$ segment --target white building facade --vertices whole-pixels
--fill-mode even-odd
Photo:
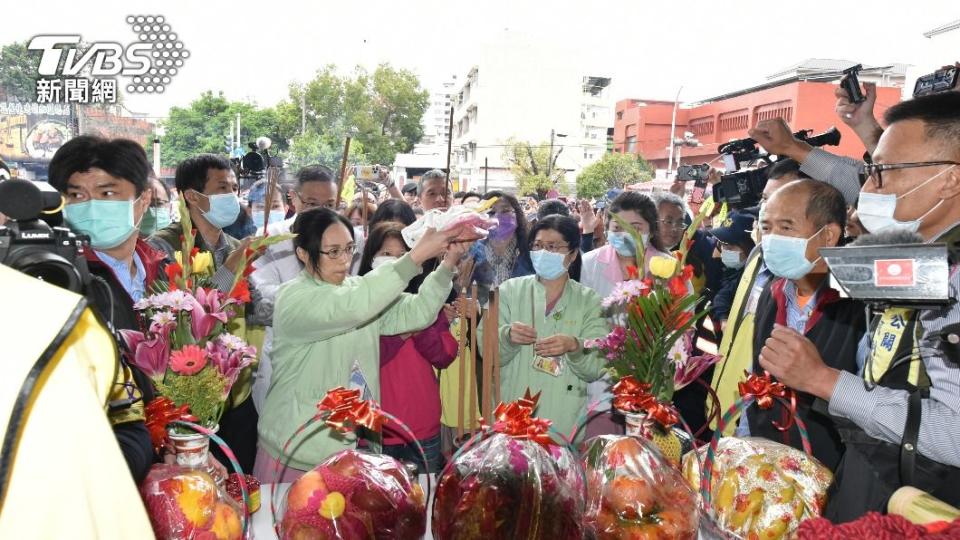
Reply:
[[[506,30],[493,42],[483,47],[479,60],[459,79],[460,85],[454,96],[453,161],[461,189],[477,191],[500,189],[516,192],[515,180],[502,156],[510,138],[535,145],[549,145],[552,131],[554,135],[554,155],[558,154],[557,167],[567,171],[565,182],[572,190],[577,174],[587,165],[599,159],[607,149],[607,130],[613,126],[613,102],[607,94],[610,78],[591,75],[570,61],[563,51],[534,42]]]

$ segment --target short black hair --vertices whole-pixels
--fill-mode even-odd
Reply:
[[[201,154],[186,159],[180,163],[177,167],[175,175],[175,185],[179,193],[184,193],[189,190],[194,190],[202,194],[206,185],[208,173],[210,169],[221,170],[232,170],[229,160],[225,157],[213,154]]]
[[[404,201],[399,199],[389,199],[379,205],[377,209],[369,220],[368,226],[371,228],[382,222],[398,222],[406,226],[410,225],[416,221],[416,215],[410,205]]]
[[[885,114],[885,119],[888,125],[907,120],[921,120],[925,126],[925,134],[928,139],[939,140],[948,148],[952,148],[955,155],[960,155],[960,92],[949,92],[928,95],[901,102],[888,109]]]
[[[564,202],[557,199],[551,199],[541,202],[538,207],[537,214],[537,220],[552,215],[570,216],[570,209]]]
[[[552,230],[561,234],[567,243],[570,250],[576,252],[576,257],[568,269],[569,276],[575,281],[579,281],[581,272],[582,260],[580,249],[581,241],[581,234],[579,225],[575,219],[571,217],[553,214],[539,220],[530,231],[528,248],[531,249],[538,233],[542,230]]]
[[[405,194],[411,193],[415,195],[417,194],[418,184],[414,182],[409,182],[404,184],[401,190],[402,193]]]
[[[818,229],[830,224],[835,224],[839,225],[841,232],[845,229],[847,216],[847,206],[842,193],[834,187],[824,182],[810,179],[803,179],[790,182],[780,190],[793,190],[797,189],[805,191],[808,197],[805,215]]]
[[[397,240],[406,246],[405,242],[402,235],[403,224],[396,222],[387,221],[378,224],[370,229],[369,235],[365,243],[357,275],[362,276],[368,274],[372,269],[372,263],[377,253],[383,246],[387,239],[392,238]],[[412,282],[405,291],[414,294],[416,293],[416,288]]]
[[[477,198],[482,200],[482,195],[479,193],[470,191],[472,192],[461,192],[461,194],[458,198],[462,205],[468,198]]]
[[[608,209],[609,214],[613,214],[624,211],[633,211],[638,213],[649,225],[649,241],[657,249],[661,251],[666,251],[670,246],[664,247],[660,245],[659,234],[659,226],[658,207],[651,198],[645,194],[633,191],[625,191],[616,197],[611,203]]]
[[[326,182],[335,183],[333,171],[327,167],[322,165],[315,165],[302,168],[298,173],[296,183],[298,189],[308,182]]]
[[[800,170],[800,163],[791,158],[782,158],[773,163],[767,171],[767,179],[777,179],[790,174],[795,174],[798,178],[796,179],[806,179],[811,178],[810,176]]]
[[[107,139],[102,137],[82,135],[69,140],[59,148],[51,160],[48,169],[48,183],[62,193],[66,193],[68,180],[73,174],[86,172],[93,168],[101,169],[110,175],[131,182],[134,186],[138,196],[147,188],[150,166],[145,151],[141,145],[129,139]]]
[[[320,252],[322,245],[322,236],[331,225],[338,223],[346,227],[350,234],[352,239],[354,238],[354,230],[351,222],[333,210],[322,207],[317,207],[301,212],[296,218],[290,230],[298,235],[294,239],[294,245],[305,250],[312,265],[315,270],[319,270]]]

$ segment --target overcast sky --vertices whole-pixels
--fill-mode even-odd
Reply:
[[[694,101],[763,82],[766,75],[811,57],[848,59],[867,64],[912,63],[929,54],[930,43],[921,33],[960,18],[960,0],[914,0],[910,2],[883,2],[720,0],[554,0],[546,3],[509,0],[442,1],[438,0],[296,1],[289,0],[216,2],[207,0],[107,1],[47,0],[43,2],[4,2],[1,43],[20,40],[42,33],[80,33],[86,41],[134,41],[124,19],[129,14],[164,15],[192,55],[163,95],[129,97],[128,109],[162,118],[170,106],[186,104],[204,90],[224,90],[228,96],[270,106],[286,96],[289,82],[308,79],[316,69],[331,62],[346,70],[359,63],[371,67],[384,61],[413,70],[429,88],[451,74],[462,74],[475,61],[484,36],[509,28],[562,49],[574,48],[593,74],[613,77],[612,98],[672,99],[682,84],[681,101]]]

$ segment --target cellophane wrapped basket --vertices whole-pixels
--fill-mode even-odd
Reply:
[[[139,488],[157,540],[239,540],[243,538],[242,508],[223,491],[219,489],[215,482],[206,472],[177,465],[155,464]]]
[[[653,443],[641,437],[602,435],[588,440],[581,449],[586,468],[587,486],[587,501],[585,518],[587,537],[600,540],[641,539],[658,539],[691,540],[697,537],[699,516],[697,495],[687,484],[681,474],[655,447]]]
[[[280,525],[280,539],[383,539],[410,540],[422,538],[426,529],[426,500],[422,489],[416,479],[402,463],[391,457],[354,450],[344,450],[333,455],[296,480],[287,492]]]
[[[439,482],[434,503],[432,528],[435,540],[471,539],[498,540],[559,540],[583,538],[583,521],[584,501],[582,468],[572,451],[561,445],[543,444],[502,433],[484,435],[448,464]]]
[[[716,523],[725,530],[746,538],[773,540],[792,537],[803,520],[819,516],[826,502],[826,492],[832,480],[832,472],[813,457],[800,450],[765,439],[728,437],[719,440],[711,473],[709,504]],[[684,457],[683,474],[691,486],[702,486],[695,453],[691,452]],[[701,458],[706,460],[707,447],[700,449]]]

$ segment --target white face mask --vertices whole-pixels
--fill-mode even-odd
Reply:
[[[909,221],[898,221],[894,216],[898,201],[908,196],[955,167],[955,165],[951,165],[902,195],[861,192],[857,207],[857,214],[860,221],[869,233],[875,234],[884,231],[898,231],[917,232],[923,219],[939,207],[943,202],[943,198],[933,207],[917,219]]]
[[[371,263],[371,268],[375,269],[387,263],[393,262],[399,258],[391,256],[386,255],[382,255],[374,257]]]
[[[741,251],[733,250],[721,249],[721,260],[724,266],[731,269],[738,269],[743,267],[744,263],[741,259]]]

